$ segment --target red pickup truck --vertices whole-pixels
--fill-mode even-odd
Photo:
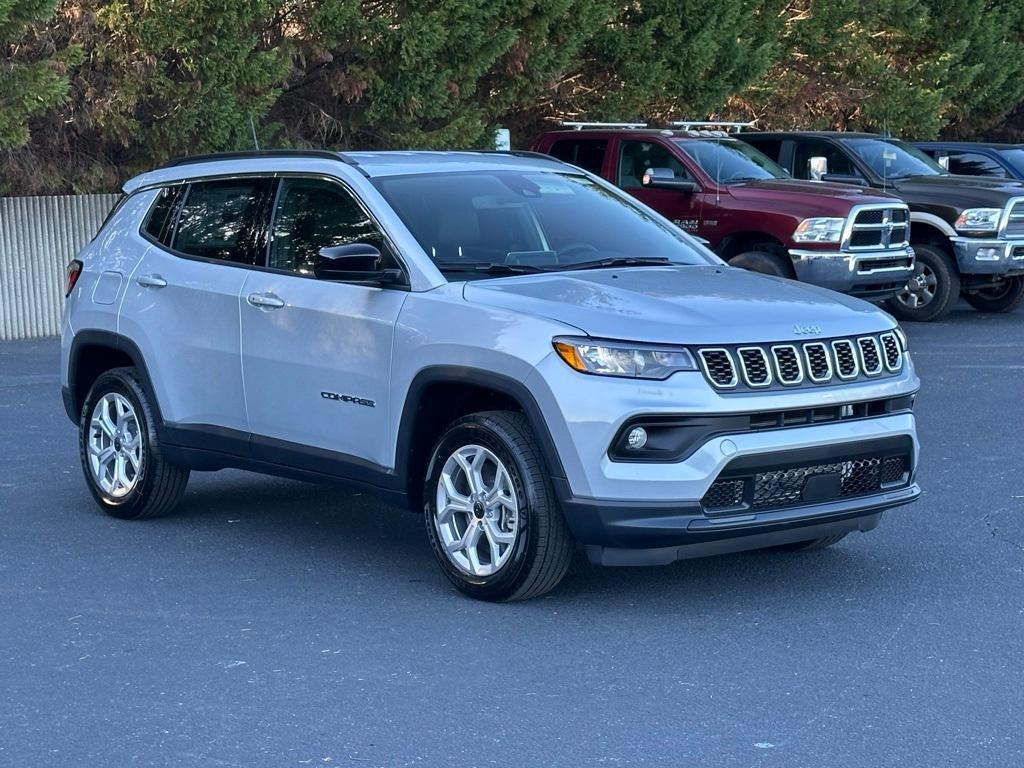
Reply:
[[[887,299],[905,286],[913,271],[914,255],[909,243],[909,210],[899,198],[886,193],[868,192],[849,185],[796,180],[763,153],[720,131],[588,128],[547,132],[536,140],[533,149],[580,167],[619,186],[684,229],[708,241],[715,252],[729,263],[764,273],[797,279],[873,300]]]

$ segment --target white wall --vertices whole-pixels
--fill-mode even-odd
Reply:
[[[66,265],[93,236],[119,196],[111,195],[54,196],[0,198],[0,340],[31,338],[58,334],[62,307]]]

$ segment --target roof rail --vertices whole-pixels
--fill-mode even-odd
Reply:
[[[676,121],[671,123],[672,126],[680,128],[685,131],[707,129],[724,128],[726,133],[739,132],[744,128],[748,128],[753,127],[756,121],[741,122],[733,121]]]
[[[289,157],[299,157],[329,159],[342,162],[348,165],[358,168],[358,162],[341,152],[316,149],[273,149],[269,150],[255,150],[233,151],[181,157],[173,159],[160,168],[168,168],[192,164],[225,160]]]
[[[573,128],[575,130],[609,128],[626,128],[631,129],[644,128],[648,127],[647,123],[631,122],[611,122],[589,121],[560,121],[562,126]]]

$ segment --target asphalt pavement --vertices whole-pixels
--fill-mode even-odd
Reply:
[[[1024,315],[984,316],[964,307],[940,324],[906,327],[923,385],[917,408],[922,445],[920,502],[886,514],[879,528],[816,554],[754,553],[691,561],[654,569],[601,569],[579,557],[558,591],[542,599],[513,605],[484,605],[454,593],[433,561],[421,519],[354,492],[229,471],[194,475],[177,515],[147,522],[119,522],[95,507],[80,475],[74,429],[60,407],[56,340],[0,343],[0,766],[652,766],[764,767],[1023,766],[1024,758]]]

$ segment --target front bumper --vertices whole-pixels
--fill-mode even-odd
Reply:
[[[908,246],[903,248],[859,252],[799,250],[793,249],[789,251],[797,277],[803,281],[841,292],[868,298],[881,299],[895,294],[907,281],[913,272],[914,256],[913,249]]]
[[[952,241],[960,273],[969,274],[1009,275],[1024,273],[1024,240],[992,239],[983,239],[955,237]]]

